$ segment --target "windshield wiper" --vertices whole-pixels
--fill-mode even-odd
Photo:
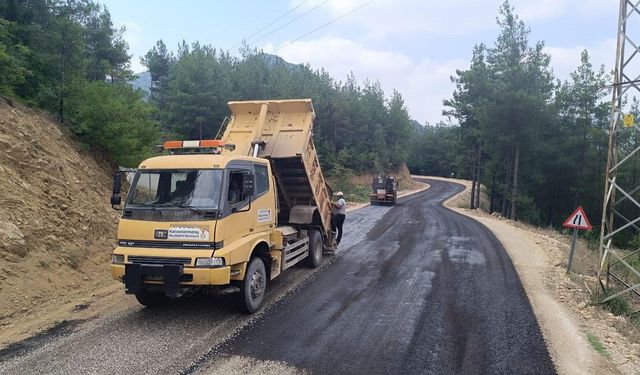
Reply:
[[[128,205],[127,208],[138,209],[142,208],[143,209],[148,209],[155,212],[160,212],[158,213],[162,214],[162,210],[161,210],[149,203],[141,203],[143,204],[138,204]]]
[[[205,211],[190,205],[180,204],[174,204],[176,205],[172,205],[172,207],[176,207],[186,209],[188,209],[198,214],[203,215],[204,215]]]
[[[155,212],[162,214],[164,208],[176,208],[187,209],[200,215],[204,215],[206,212],[213,211],[217,211],[216,209],[208,210],[203,210],[194,206],[183,204],[177,204],[170,202],[162,204],[149,204],[151,203],[136,205],[139,207],[131,207],[134,208],[140,208],[149,209]]]

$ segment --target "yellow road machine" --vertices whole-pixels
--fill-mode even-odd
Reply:
[[[111,270],[113,278],[124,283],[125,293],[134,294],[140,303],[152,307],[168,300],[200,291],[226,294],[238,292],[243,309],[252,314],[262,306],[268,281],[300,262],[314,268],[321,264],[323,252],[332,253],[335,249],[335,240],[331,231],[331,192],[324,179],[312,137],[314,111],[311,99],[229,102],[232,115],[221,140],[169,141],[162,146],[169,153],[142,161],[131,179],[118,228],[118,245],[113,252]],[[121,205],[122,172],[115,172],[112,204],[116,207]]]
[[[397,198],[397,191],[399,184],[397,180],[393,176],[389,176],[381,175],[373,178],[372,183],[372,191],[370,194],[370,203],[373,205],[395,205]]]

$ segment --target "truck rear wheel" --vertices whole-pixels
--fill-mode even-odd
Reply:
[[[241,284],[240,299],[241,307],[247,312],[251,314],[259,310],[263,305],[267,279],[264,262],[261,258],[255,257],[252,258],[247,267],[244,279]]]
[[[309,255],[304,261],[305,266],[312,268],[316,268],[320,266],[322,261],[323,246],[322,237],[319,231],[315,230],[309,230]]]
[[[139,303],[147,307],[151,308],[160,306],[167,303],[169,299],[164,293],[160,292],[151,292],[147,290],[143,289],[135,293],[135,296]]]

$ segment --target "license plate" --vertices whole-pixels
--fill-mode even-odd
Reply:
[[[146,281],[163,281],[163,276],[161,275],[148,275],[144,277],[145,282]]]

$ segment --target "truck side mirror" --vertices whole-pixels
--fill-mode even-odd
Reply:
[[[111,197],[111,205],[113,206],[117,206],[121,205],[122,199],[120,195],[121,194],[116,194]]]
[[[124,176],[130,173],[136,173],[137,169],[135,168],[120,168],[114,172],[113,179],[113,191],[111,199],[111,204],[113,209],[118,210],[118,206],[122,203],[121,191],[122,187],[122,180]]]
[[[122,174],[119,170],[114,173],[113,180],[113,191],[111,199],[111,204],[113,209],[117,209],[115,207],[120,205],[122,201],[121,194],[120,196],[122,185]]]
[[[243,181],[243,197],[250,197],[254,195],[255,187],[255,178],[253,174],[249,172],[245,173],[244,172]]]

